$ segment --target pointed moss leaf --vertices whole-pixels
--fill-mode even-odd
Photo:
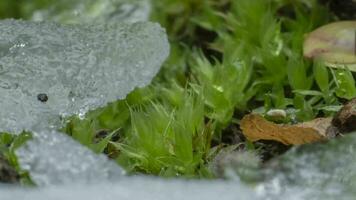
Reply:
[[[355,97],[356,97],[356,87],[354,78],[351,72],[347,70],[341,69],[337,69],[334,74],[337,83],[337,87],[336,94],[337,96],[342,98],[349,99],[349,100]]]
[[[324,67],[321,63],[317,62],[314,65],[314,66],[313,70],[316,82],[318,86],[321,90],[321,91],[326,92],[329,90],[329,76],[327,68]]]

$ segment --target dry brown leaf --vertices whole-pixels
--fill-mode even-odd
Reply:
[[[295,125],[281,125],[270,122],[265,119],[261,116],[257,114],[249,114],[243,118],[240,125],[243,132],[247,139],[251,141],[266,140],[272,140],[280,142],[286,145],[298,145],[326,140],[328,135],[328,130],[331,125],[331,118],[319,118],[308,122]]]

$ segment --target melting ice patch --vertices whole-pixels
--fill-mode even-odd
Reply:
[[[133,88],[147,85],[158,71],[161,65],[168,55],[169,47],[165,32],[158,24],[146,22],[140,22],[132,24],[119,23],[107,25],[60,25],[55,23],[45,22],[40,23],[11,20],[0,21],[0,105],[1,109],[0,116],[0,125],[1,131],[16,133],[26,130],[32,130],[33,126],[43,122],[45,127],[56,124],[60,116],[65,116],[84,113],[89,110],[106,105],[106,103],[124,98]]]
[[[297,200],[310,199],[314,199],[319,200],[323,199],[332,200],[337,199],[350,200],[355,199],[356,193],[356,135],[354,134],[344,138],[332,140],[327,143],[306,145],[294,149],[275,161],[269,164],[269,168],[266,171],[270,178],[266,182],[261,184],[257,187],[257,191],[266,199],[276,200],[283,199]]]
[[[66,185],[45,187],[36,189],[6,188],[0,188],[1,200],[23,199],[30,200],[64,199],[69,200],[84,199],[88,200],[100,199],[107,200],[114,199],[161,200],[167,200],[165,199],[177,200],[183,199],[188,200],[200,199],[209,200],[231,200],[235,199],[248,200],[282,200],[286,199],[293,200],[303,200],[307,199],[320,200],[333,200],[338,199],[347,200],[351,200],[355,199],[356,192],[356,156],[355,151],[356,135],[351,135],[344,138],[331,141],[327,143],[303,146],[296,148],[267,166],[267,173],[269,179],[260,183],[249,185],[236,181],[218,181],[220,180],[206,181],[168,180],[155,178],[139,177],[122,177],[114,182],[104,183],[77,185],[70,184]]]
[[[19,159],[19,163],[22,169],[29,171],[32,180],[39,186],[80,183],[99,183],[104,181],[113,180],[123,175],[124,171],[113,162],[109,161],[105,155],[99,155],[95,154],[90,150],[74,141],[70,137],[53,130],[43,130],[40,132],[33,132],[34,139],[28,142],[16,152]]]
[[[49,7],[44,10],[39,10],[35,12],[32,17],[32,20],[37,21],[43,21],[47,20],[54,21],[62,23],[70,24],[91,23],[104,23],[121,21],[130,22],[147,21],[149,17],[151,9],[150,2],[149,0],[74,0],[63,0],[59,1],[53,1]]]
[[[10,20],[0,21],[0,95],[0,131],[4,132],[17,133],[27,130],[32,131],[34,135],[33,139],[16,152],[20,163],[23,168],[30,171],[31,178],[39,185],[45,185],[98,182],[116,178],[122,174],[121,168],[104,157],[96,155],[67,136],[54,131],[60,127],[60,118],[75,114],[82,115],[89,110],[104,106],[108,103],[123,98],[136,87],[146,86],[153,78],[168,55],[169,51],[169,46],[165,32],[157,23],[141,22],[132,24],[118,23],[113,23],[109,25],[61,25],[51,22],[30,22]]]
[[[248,187],[237,182],[215,181],[193,181],[171,180],[166,180],[143,177],[125,177],[114,183],[101,183],[93,185],[72,185],[51,187],[35,189],[3,188],[0,187],[1,200],[12,200],[16,199],[31,200],[76,200],[80,199],[87,200],[111,200],[115,199],[120,200],[200,200],[254,200],[257,198]]]
[[[59,199],[69,199],[67,200],[84,199],[88,200],[95,199],[101,199],[105,200],[114,199],[161,200],[172,199],[170,200],[181,199],[191,200],[195,199],[216,200],[216,199],[223,200],[238,199],[245,200],[277,200],[281,199],[300,200],[310,199],[321,200],[332,200],[336,199],[349,200],[353,200],[356,194],[356,172],[355,168],[356,162],[355,146],[356,142],[356,135],[352,135],[341,139],[334,140],[323,144],[316,144],[298,147],[267,166],[266,172],[269,178],[265,181],[251,185],[245,184],[238,181],[225,181],[215,180],[211,181],[187,180],[168,180],[155,178],[139,177],[121,177],[115,181],[111,182],[101,182],[94,184],[74,184],[52,186],[35,189],[27,190],[19,188],[0,188],[1,200],[20,199],[36,200]]]

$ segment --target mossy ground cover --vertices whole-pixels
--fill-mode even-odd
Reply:
[[[210,166],[220,152],[232,148],[239,151],[251,151],[263,161],[279,153],[280,149],[275,150],[266,144],[248,142],[241,134],[239,123],[244,114],[251,112],[265,113],[271,109],[285,109],[288,114],[288,123],[306,121],[322,116],[328,116],[334,114],[342,103],[356,96],[355,80],[352,73],[346,69],[330,69],[319,63],[303,58],[302,47],[305,34],[320,26],[337,19],[325,5],[313,0],[307,1],[269,0],[152,0],[152,9],[151,20],[159,22],[167,31],[171,45],[171,54],[158,75],[149,86],[132,91],[125,99],[114,102],[103,108],[92,111],[83,118],[74,116],[69,119],[67,125],[63,128],[66,133],[98,153],[104,153],[116,161],[130,173],[140,173],[171,177],[181,176],[191,178],[212,178],[216,176]],[[1,17],[27,18],[34,9],[47,7],[51,1],[16,1],[7,0],[0,3]],[[1,152],[6,154],[11,164],[20,170],[13,152],[18,143],[28,136],[21,135],[17,139],[3,134],[0,138]]]

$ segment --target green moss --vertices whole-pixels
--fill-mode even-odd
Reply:
[[[305,121],[321,115],[331,115],[336,111],[342,99],[349,99],[356,96],[354,79],[352,73],[346,70],[329,69],[319,63],[314,63],[302,57],[302,47],[304,35],[320,25],[330,22],[333,18],[326,8],[318,4],[316,0],[307,1],[269,0],[153,0],[152,20],[159,22],[167,29],[172,49],[171,55],[156,78],[150,86],[133,91],[126,99],[114,102],[104,108],[89,112],[83,120],[73,116],[64,130],[75,139],[99,153],[106,153],[132,173],[144,173],[165,176],[208,177],[212,174],[207,166],[214,158],[219,148],[211,148],[222,145],[223,134],[229,134],[227,127],[238,123],[243,113],[250,110],[259,110],[265,112],[272,108],[288,109],[297,121]],[[0,3],[0,11],[5,9],[10,11],[1,17],[24,16],[36,8],[45,7],[49,1],[39,1],[15,5],[7,0],[8,4]],[[16,10],[16,15],[10,10]]]
[[[21,133],[23,134],[16,135],[16,136],[11,134],[5,133],[0,133],[0,156],[2,155],[12,168],[18,173],[19,179],[20,182],[25,185],[33,185],[33,184],[29,176],[28,172],[22,170],[20,165],[19,165],[15,151],[28,140],[31,138],[31,134],[26,132]]]

